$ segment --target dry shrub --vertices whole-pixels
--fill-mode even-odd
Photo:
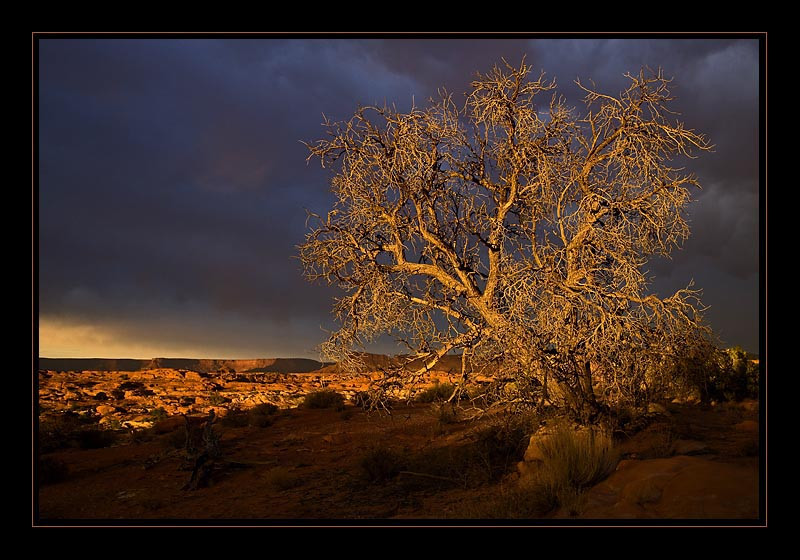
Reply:
[[[344,407],[344,396],[331,389],[324,389],[322,390],[312,392],[306,395],[303,402],[303,406],[307,408],[316,409],[335,408],[341,411]]]
[[[411,488],[448,487],[455,485],[466,487],[475,487],[499,480],[523,457],[528,437],[523,428],[515,423],[504,423],[488,426],[476,432],[471,442],[463,445],[453,445],[434,447],[415,454],[409,461],[409,470],[436,478],[420,477],[406,480],[405,484]]]
[[[274,421],[273,416],[278,411],[278,407],[271,403],[262,403],[251,409],[248,413],[248,426],[264,428],[272,425]]]
[[[384,483],[397,476],[404,467],[404,459],[402,455],[391,449],[381,446],[375,446],[368,450],[366,454],[362,457],[359,464],[364,474],[369,481],[377,483]]]
[[[220,418],[219,423],[221,426],[229,428],[241,428],[249,425],[249,416],[248,412],[237,408],[238,409],[231,409],[224,417]]]
[[[51,416],[39,423],[39,441],[41,451],[45,453],[73,446],[79,446],[79,432],[96,427],[97,418],[86,415],[81,415],[71,411],[65,411],[55,415]]]
[[[416,402],[427,403],[445,401],[449,399],[455,390],[455,386],[451,383],[438,384],[438,383],[418,393],[415,398]]]
[[[610,437],[594,430],[575,431],[567,425],[563,424],[557,428],[556,432],[539,443],[543,459],[535,476],[526,485],[537,508],[547,511],[560,507],[567,509],[572,514],[577,512],[582,492],[606,478],[613,472],[619,459],[619,454]]]
[[[455,423],[458,421],[458,416],[456,408],[448,403],[440,403],[431,405],[430,412],[437,421],[439,429],[447,425]]]

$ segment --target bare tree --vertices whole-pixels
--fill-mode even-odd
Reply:
[[[402,374],[401,383],[430,368],[448,352],[463,352],[465,380],[484,364],[499,368],[515,378],[518,392],[509,396],[562,405],[586,417],[604,406],[641,397],[659,364],[678,354],[686,339],[702,335],[698,293],[690,287],[663,299],[649,293],[645,265],[653,255],[669,255],[690,233],[684,214],[696,179],[673,162],[710,147],[705,138],[676,121],[668,107],[670,81],[658,70],[626,75],[631,84],[616,97],[576,81],[585,94],[585,112],[569,108],[542,73],[533,80],[527,63],[514,68],[505,62],[484,75],[478,74],[462,109],[446,91],[424,109],[414,107],[406,114],[388,106],[359,108],[347,122],[325,122],[328,137],[309,145],[311,155],[336,171],[331,184],[338,201],[326,217],[318,216],[299,250],[307,278],[335,283],[347,293],[335,303],[334,312],[341,326],[322,347],[327,357],[357,366],[357,350],[387,332],[408,345],[417,367]]]

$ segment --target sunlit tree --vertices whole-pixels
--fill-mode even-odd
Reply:
[[[362,107],[345,122],[325,122],[327,137],[309,145],[310,155],[335,172],[331,184],[337,202],[326,216],[314,216],[310,232],[299,250],[307,278],[334,283],[346,293],[335,304],[334,313],[341,326],[322,347],[325,356],[357,368],[361,350],[387,332],[408,346],[413,365],[387,374],[387,383],[408,383],[450,351],[463,353],[463,382],[487,365],[514,378],[517,390],[505,393],[509,399],[561,405],[586,419],[609,405],[640,398],[663,364],[681,354],[681,346],[703,334],[698,293],[690,286],[664,298],[651,293],[645,266],[653,256],[667,256],[690,235],[685,213],[696,178],[679,166],[697,151],[711,149],[705,137],[679,123],[670,109],[670,81],[658,70],[626,75],[630,85],[618,95],[606,94],[593,85],[576,82],[585,94],[583,110],[571,109],[543,73],[535,77],[524,60],[517,68],[505,63],[474,79],[463,106],[445,92],[424,107],[402,112],[392,107]]]

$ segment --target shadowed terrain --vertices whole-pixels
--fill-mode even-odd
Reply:
[[[580,488],[573,499],[553,502],[542,489],[541,473],[548,463],[539,450],[560,421],[542,413],[476,415],[469,397],[454,406],[442,403],[456,376],[435,370],[386,413],[368,412],[353,404],[379,372],[347,375],[322,371],[307,373],[211,373],[163,369],[132,372],[40,372],[40,467],[36,470],[41,520],[59,522],[68,519],[267,519],[271,520],[368,519],[754,519],[758,517],[760,444],[757,401],[704,405],[690,402],[653,405],[635,413],[613,436],[612,473],[605,479]],[[212,410],[215,457],[196,490],[187,487],[197,468],[196,457],[188,453],[186,425],[200,425]],[[336,399],[309,399],[321,392]],[[476,387],[469,396],[480,398]]]

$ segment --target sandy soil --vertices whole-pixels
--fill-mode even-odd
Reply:
[[[348,407],[346,411],[293,409],[277,412],[273,425],[266,427],[219,427],[224,460],[236,463],[215,473],[210,486],[193,491],[181,490],[191,473],[181,468],[184,456],[169,443],[174,434],[150,435],[146,441],[129,442],[102,449],[65,449],[46,456],[64,462],[70,471],[65,481],[41,486],[38,490],[39,511],[42,522],[62,523],[68,520],[153,520],[158,523],[187,519],[297,520],[452,519],[490,496],[497,496],[515,484],[514,464],[508,464],[507,474],[488,481],[425,478],[404,473],[386,482],[369,482],[360,463],[367,451],[381,445],[404,457],[417,457],[427,452],[456,450],[473,442],[485,423],[465,422],[441,425],[429,405],[417,404],[395,409],[391,417]],[[657,458],[647,454],[663,445],[663,433],[668,429],[671,440],[703,441],[702,459],[728,464],[744,465],[755,481],[729,491],[744,493],[744,502],[758,504],[758,452],[752,449],[758,431],[757,412],[740,407],[705,408],[673,405],[671,417],[622,443],[623,457],[633,462]],[[594,501],[591,518],[613,517],[613,504]],[[653,518],[653,509],[638,515],[635,511],[627,516]],[[675,453],[661,448],[661,457]]]

